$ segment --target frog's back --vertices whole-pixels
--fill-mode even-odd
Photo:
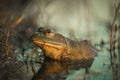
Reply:
[[[73,54],[73,57],[76,57],[77,60],[77,58],[80,59],[86,59],[93,58],[98,54],[99,50],[94,47],[90,42],[90,41],[87,40],[77,41],[68,40],[67,45],[68,50],[67,48],[68,56]]]

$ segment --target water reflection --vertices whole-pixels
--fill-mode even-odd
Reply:
[[[81,69],[84,69],[86,74],[88,73],[88,70],[91,66],[94,60],[95,59],[88,59],[90,60],[75,61],[68,61],[62,62],[50,60],[48,60],[44,63],[43,63],[41,67],[38,71],[33,77],[32,80],[65,80],[67,77],[69,75],[75,73],[73,72]]]

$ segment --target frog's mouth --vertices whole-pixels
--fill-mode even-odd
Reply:
[[[47,41],[37,40],[33,40],[33,43],[42,47],[43,46],[54,47],[52,48],[61,49],[62,48],[64,44],[55,42]]]

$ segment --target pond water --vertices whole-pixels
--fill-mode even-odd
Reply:
[[[112,80],[112,73],[110,65],[109,58],[107,54],[100,53],[93,61],[93,59],[80,61],[74,62],[62,62],[52,61],[48,61],[42,64],[41,67],[35,75],[33,76],[32,80]]]
[[[119,77],[120,70],[119,66],[115,65],[111,66],[109,55],[110,54],[104,51],[102,51],[93,59],[78,61],[68,61],[60,62],[51,60],[47,60],[41,63],[37,62],[38,63],[28,63],[22,62],[24,63],[18,62],[8,62],[8,61],[3,64],[0,68],[1,73],[0,74],[0,80],[120,80],[120,75]],[[29,65],[26,65],[27,64]]]

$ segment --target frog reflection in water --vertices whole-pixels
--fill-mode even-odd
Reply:
[[[43,51],[46,57],[56,60],[60,61],[65,60],[77,60],[88,59],[93,58],[97,55],[98,51],[88,40],[76,41],[70,39],[58,33],[52,32],[51,30],[47,29],[41,27],[40,29],[39,27],[39,32],[35,34],[32,36],[32,40],[34,44],[39,46]]]
[[[62,61],[51,60],[47,60],[45,63],[41,64],[41,66],[37,73],[36,72],[32,79],[33,80],[66,80],[71,74],[77,77],[77,79],[78,80],[86,80],[87,77],[84,75],[88,74],[87,76],[89,76],[89,68],[90,68],[94,59],[86,59],[88,60],[73,61],[66,61],[62,62]],[[86,70],[81,73],[83,74],[80,74],[77,76],[72,73],[74,72],[75,74],[75,71],[80,71],[82,69]],[[76,80],[76,79],[70,79],[72,80]]]

